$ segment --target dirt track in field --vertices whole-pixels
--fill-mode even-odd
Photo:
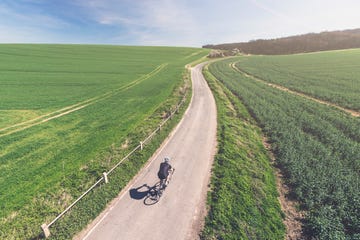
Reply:
[[[63,108],[40,116],[33,119],[29,120],[9,126],[0,129],[0,137],[6,136],[41,124],[60,117],[67,115],[71,113],[79,110],[115,95],[122,91],[127,90],[137,85],[143,81],[155,75],[169,64],[164,63],[155,68],[153,71],[121,87],[108,92],[96,97],[91,98],[80,102],[73,105],[69,106]]]
[[[300,92],[295,91],[287,88],[281,85],[276,84],[267,82],[267,81],[254,76],[247,73],[235,66],[236,62],[233,63],[229,65],[238,72],[256,81],[260,82],[277,89],[299,96],[325,105],[334,107],[347,113],[355,117],[360,117],[360,112],[355,111],[350,109],[344,108],[340,106],[330,102],[318,99]]]

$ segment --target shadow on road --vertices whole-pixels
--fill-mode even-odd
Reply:
[[[129,190],[130,196],[131,198],[136,200],[140,200],[144,199],[144,204],[147,205],[152,205],[158,202],[162,194],[163,190],[160,191],[160,181],[159,181],[153,186],[149,186],[146,184],[143,185],[137,188],[133,188]]]
[[[133,188],[129,190],[130,196],[133,199],[140,200],[144,198],[148,195],[149,191],[154,187],[151,187],[146,184],[143,185],[137,188]]]

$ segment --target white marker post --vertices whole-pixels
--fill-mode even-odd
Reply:
[[[50,231],[47,225],[47,223],[46,225],[45,223],[41,225],[42,230],[45,237],[46,238],[48,238],[50,235]]]
[[[103,172],[103,174],[104,180],[107,185],[108,181],[109,183],[107,173],[105,172]]]

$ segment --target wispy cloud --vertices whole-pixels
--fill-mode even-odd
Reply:
[[[69,23],[59,18],[50,15],[45,13],[41,13],[34,10],[25,6],[20,3],[15,2],[11,2],[11,4],[8,4],[4,3],[0,3],[0,14],[1,18],[0,27],[0,31],[2,34],[0,36],[0,42],[7,43],[15,43],[26,42],[33,43],[40,42],[45,43],[50,42],[54,42],[55,38],[50,30],[56,31],[60,29],[64,29],[69,26]],[[39,0],[24,0],[25,2],[38,3],[41,1]]]
[[[229,0],[225,1],[203,0],[142,0],[136,1],[130,0],[0,0],[0,29],[4,33],[0,38],[0,42],[9,41],[38,42],[52,42],[91,43],[104,43],[134,45],[166,45],[199,46],[203,44],[240,41],[246,41],[251,39],[279,37],[314,31],[360,27],[358,12],[360,5],[358,0],[331,1],[325,0],[284,1],[280,0]]]
[[[74,5],[82,9],[86,14],[90,18],[94,21],[100,24],[111,25],[124,25],[122,24],[131,25],[136,25],[137,20],[133,18],[133,13],[134,14],[129,6],[133,5],[132,1],[123,0],[125,1],[107,0],[75,0]]]
[[[54,40],[55,39],[48,35],[48,33],[40,30],[38,29],[27,27],[23,27],[15,28],[13,27],[0,24],[0,32],[3,34],[0,34],[0,43],[40,43],[38,42],[45,43],[50,43],[54,41]]]
[[[140,31],[139,36],[141,37],[144,44],[148,43],[153,45],[170,43],[179,44],[183,42],[184,45],[193,45],[199,42],[200,33],[202,29],[199,24],[190,6],[184,4],[180,4],[179,1],[161,0],[163,1],[146,1],[139,7],[142,9],[141,14],[143,16],[141,20],[142,25],[146,27],[146,31],[142,33]]]
[[[142,14],[144,17],[143,19],[144,23],[150,23],[150,26],[165,30],[180,31],[185,31],[190,28],[197,27],[196,21],[190,7],[185,4],[179,4],[179,1],[167,0],[160,1],[147,1],[141,4]]]
[[[272,8],[267,5],[264,4],[257,0],[250,0],[250,2],[251,2],[256,6],[261,9],[271,14],[272,15],[285,20],[290,20],[290,17],[284,14],[279,12]]]
[[[18,8],[16,2],[11,5],[0,4],[0,13],[2,18],[2,22],[6,22],[10,24],[18,25],[20,22],[24,26],[29,26],[43,28],[63,28],[69,26],[69,23],[59,18],[49,15],[45,13],[42,14],[31,11],[32,9],[22,7],[22,9]]]
[[[194,46],[194,33],[198,32],[199,28],[197,23],[192,14],[191,8],[178,1],[170,0],[161,0],[135,1],[93,0],[89,1],[81,0],[77,0],[77,4],[91,13],[93,20],[100,24],[117,27],[127,30],[126,33],[133,36],[136,44],[152,45],[186,43]],[[114,40],[123,38],[119,36],[114,36]],[[189,42],[193,40],[192,44]]]

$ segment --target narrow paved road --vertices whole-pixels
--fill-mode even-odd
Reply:
[[[193,84],[193,98],[188,110],[185,114],[183,120],[168,141],[150,161],[152,162],[140,172],[130,187],[119,196],[115,203],[96,220],[88,231],[83,233],[80,239],[95,240],[117,239],[132,240],[139,239],[156,240],[170,240],[197,239],[197,227],[205,202],[208,182],[216,145],[216,105],[212,94],[202,75],[201,70],[204,64],[201,64],[192,69],[191,73]],[[158,181],[157,176],[158,167],[165,156],[171,156],[171,163],[176,170],[170,183],[159,202],[153,205],[144,205],[144,197],[148,188],[142,185],[152,186]]]

